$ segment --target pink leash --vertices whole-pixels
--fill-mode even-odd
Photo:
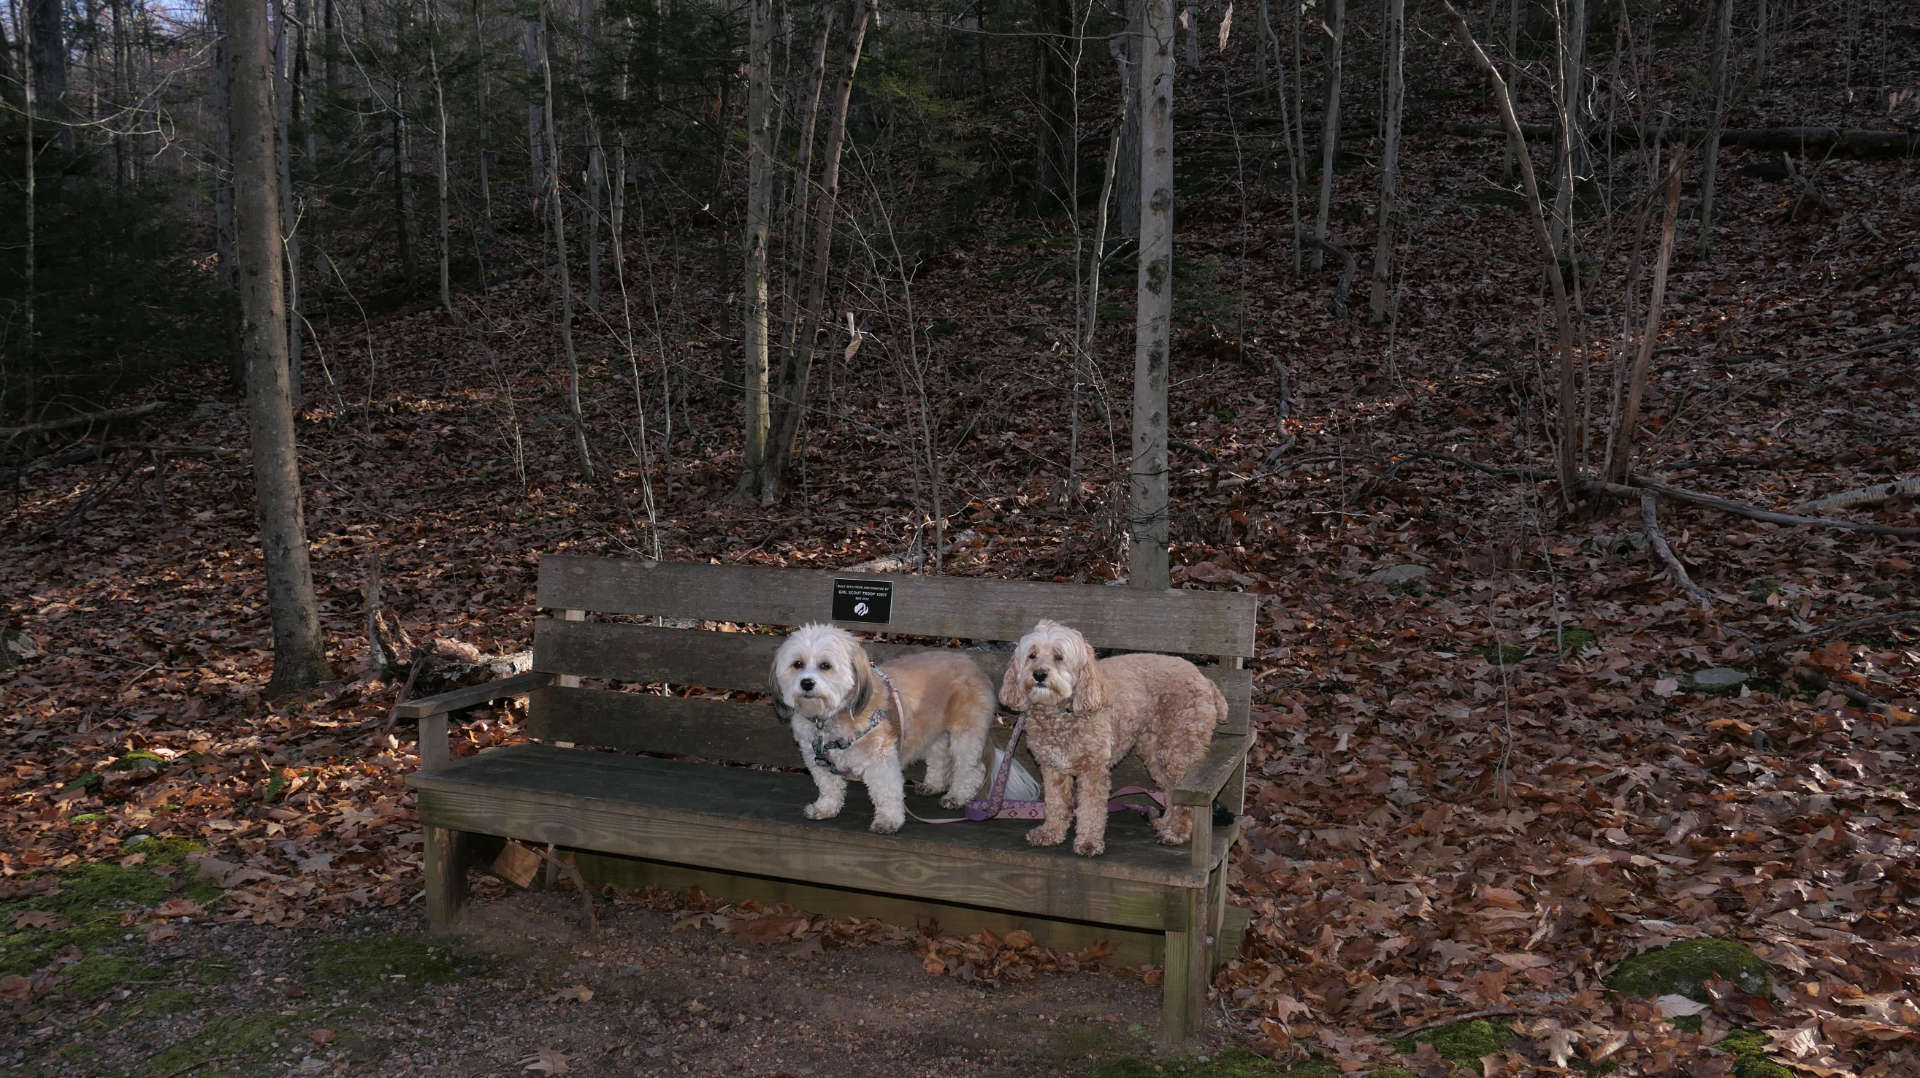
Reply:
[[[928,824],[945,824],[961,822],[980,822],[991,819],[1007,819],[1037,821],[1045,819],[1045,801],[1039,800],[1006,799],[1004,792],[1015,757],[1015,752],[1028,715],[1022,711],[1016,722],[1003,758],[992,783],[990,797],[968,801],[963,816],[931,819],[920,817],[909,809],[908,814],[917,821]],[[1111,793],[1107,811],[1138,811],[1152,821],[1166,810],[1164,795],[1157,791],[1139,786],[1128,786]],[[1152,801],[1151,806],[1127,802],[1119,798],[1143,794]]]

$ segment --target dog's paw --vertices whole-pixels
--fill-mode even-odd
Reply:
[[[841,806],[817,801],[807,805],[803,811],[803,815],[810,820],[818,820],[835,818],[841,810]]]
[[[947,788],[943,785],[937,785],[925,782],[915,782],[912,786],[913,792],[918,795],[929,796],[944,793]]]
[[[1177,846],[1186,844],[1191,837],[1190,833],[1176,833],[1156,829],[1156,839],[1162,845]]]
[[[1091,839],[1083,837],[1076,840],[1073,847],[1076,854],[1083,856],[1098,856],[1104,853],[1104,843],[1102,839]]]
[[[1030,844],[1038,846],[1051,846],[1060,844],[1066,837],[1066,829],[1053,830],[1044,824],[1028,831],[1025,838]]]
[[[970,799],[950,794],[942,799],[940,803],[944,808],[951,809],[959,809],[965,806]]]
[[[885,818],[876,816],[869,827],[872,832],[880,834],[890,834],[898,832],[903,824],[905,818]]]

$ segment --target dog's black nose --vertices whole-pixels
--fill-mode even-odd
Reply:
[[[815,680],[809,677],[800,679],[799,686],[802,691],[811,692],[815,687]]]
[[[1043,684],[1047,681],[1047,671],[1043,669],[1035,669],[1032,675],[1033,679],[1036,683]]]

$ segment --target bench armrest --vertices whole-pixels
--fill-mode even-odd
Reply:
[[[524,696],[551,683],[552,675],[540,672],[530,672],[401,703],[395,710],[396,717],[417,719],[419,724],[418,752],[422,771],[446,765],[450,758],[447,742],[447,718],[453,712],[508,697]]]
[[[397,717],[417,719],[436,714],[444,714],[508,697],[524,696],[535,689],[543,687],[551,681],[552,675],[539,672],[529,672],[477,685],[452,690],[432,696],[407,701],[399,705],[396,711]]]
[[[1208,806],[1215,800],[1249,750],[1253,739],[1251,732],[1216,736],[1204,757],[1191,767],[1171,793],[1174,805],[1191,806]]]

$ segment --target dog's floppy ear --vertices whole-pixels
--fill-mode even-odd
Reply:
[[[1104,679],[1099,675],[1097,658],[1091,646],[1078,631],[1068,630],[1067,660],[1073,684],[1072,710],[1077,714],[1104,710],[1108,705]]]
[[[786,700],[779,676],[786,659],[784,646],[777,650],[770,667],[768,677],[769,692],[772,698],[772,707],[777,720],[783,724],[789,723],[796,711]]]
[[[875,678],[872,665],[864,649],[856,643],[851,643],[842,659],[849,664],[853,675],[853,683],[850,700],[847,706],[847,714],[856,716],[865,714],[873,696]]]
[[[1016,642],[1004,672],[998,695],[1000,704],[1013,712],[1025,712],[1030,705],[1027,687],[1027,674],[1026,663],[1022,660],[1024,639]]]

